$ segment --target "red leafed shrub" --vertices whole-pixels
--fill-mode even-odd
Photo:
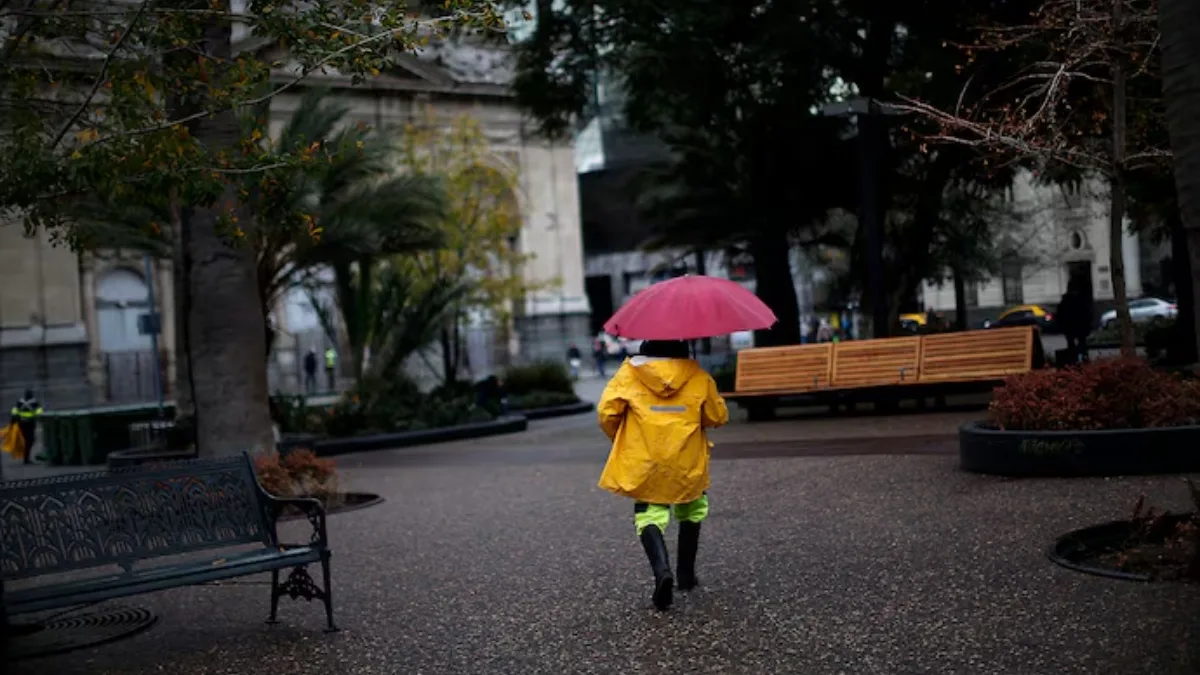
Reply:
[[[261,453],[254,458],[255,468],[259,481],[267,492],[280,497],[315,497],[321,499],[327,499],[336,495],[338,490],[336,466],[332,460],[318,458],[311,450],[295,450],[282,457],[278,452]]]
[[[1000,429],[1041,431],[1117,429],[1180,426],[1200,423],[1200,380],[1186,380],[1174,375],[1155,370],[1145,360],[1127,357],[1101,360],[1058,370],[1044,369],[1012,377],[996,390],[989,408],[990,420]]]

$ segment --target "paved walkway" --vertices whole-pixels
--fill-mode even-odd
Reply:
[[[156,611],[162,620],[142,636],[89,651],[18,664],[16,673],[123,675],[276,672],[298,675],[535,674],[855,674],[1171,675],[1197,672],[1200,588],[1108,581],[1062,570],[1046,561],[1042,551],[1054,536],[1074,527],[1122,516],[1141,492],[1164,506],[1184,507],[1184,489],[1178,478],[1008,481],[958,471],[951,439],[956,420],[939,416],[811,420],[724,429],[713,461],[712,516],[704,531],[700,567],[704,586],[664,615],[650,609],[648,567],[632,533],[630,504],[594,487],[608,450],[590,415],[535,422],[525,434],[339,458],[347,488],[382,493],[385,505],[330,518],[340,634],[325,635],[319,605],[284,602],[280,626],[266,627],[267,588],[257,582],[173,590],[128,600]],[[869,441],[828,440],[830,429],[848,428]]]

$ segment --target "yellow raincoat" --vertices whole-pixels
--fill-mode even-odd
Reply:
[[[698,499],[709,486],[709,444],[706,429],[720,426],[728,422],[728,409],[713,380],[694,360],[636,356],[626,360],[608,384],[597,407],[600,427],[614,442],[599,483],[600,487],[613,493],[653,504],[682,504]]]

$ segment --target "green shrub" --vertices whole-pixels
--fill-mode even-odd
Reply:
[[[1139,345],[1146,345],[1147,341],[1153,342],[1157,340],[1161,343],[1161,338],[1173,329],[1175,321],[1170,319],[1156,318],[1148,322],[1135,322],[1133,327],[1135,343]],[[1090,334],[1088,340],[1089,344],[1119,344],[1121,339],[1118,324],[1114,321],[1107,327],[1099,329]]]
[[[429,429],[492,420],[495,414],[476,405],[474,392],[470,385],[455,384],[448,387],[441,387],[428,394],[423,394],[412,380],[402,375],[386,378],[369,378],[339,399],[324,415],[323,431],[331,436],[341,437]]]
[[[518,411],[569,405],[580,401],[579,397],[573,393],[568,393],[552,391],[533,391],[525,394],[510,397],[509,404],[511,410]]]
[[[565,364],[553,362],[543,362],[534,364],[509,368],[502,376],[505,389],[510,397],[523,395],[538,391],[545,392],[556,392],[574,395],[574,389],[569,372]]]
[[[308,408],[305,396],[301,395],[291,395],[278,392],[269,398],[269,406],[272,419],[279,427],[281,433],[309,432]]]

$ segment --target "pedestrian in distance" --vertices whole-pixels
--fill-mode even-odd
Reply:
[[[697,587],[696,562],[701,525],[709,513],[709,430],[728,422],[728,409],[713,379],[690,357],[686,341],[646,341],[641,344],[640,354],[623,363],[605,389],[597,406],[599,425],[613,445],[599,482],[600,488],[634,500],[634,528],[650,564],[654,579],[652,602],[657,609],[666,610],[672,605],[674,589],[686,591]],[[672,513],[679,524],[676,572],[672,573],[665,537]]]
[[[607,345],[603,333],[596,336],[593,342],[593,356],[596,369],[597,375],[602,378],[606,377],[605,368],[607,357]]]
[[[43,415],[43,408],[31,389],[26,389],[23,397],[11,408],[10,423],[18,425],[24,444],[25,451],[23,458],[23,464],[30,464],[34,445],[36,438],[37,421]]]
[[[305,356],[303,365],[305,376],[305,390],[309,393],[315,393],[317,384],[316,381],[316,376],[318,364],[317,355],[315,349],[310,348]]]
[[[1092,330],[1094,320],[1092,302],[1076,279],[1068,281],[1068,287],[1059,304],[1056,315],[1058,326],[1066,339],[1070,363],[1086,362],[1088,358],[1087,340]]]
[[[567,357],[571,380],[578,380],[580,376],[580,372],[582,364],[582,354],[577,345],[571,344],[567,351]]]
[[[336,383],[336,373],[337,355],[335,350],[331,346],[325,350],[324,356],[325,358],[325,367],[327,378],[328,391],[333,392],[337,392]]]

